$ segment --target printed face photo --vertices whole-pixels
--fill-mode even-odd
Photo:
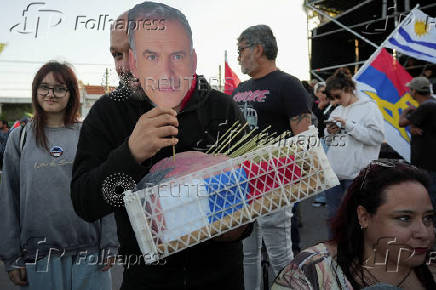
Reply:
[[[166,30],[139,30],[135,32],[136,58],[132,67],[132,71],[135,76],[140,79],[141,85],[147,95],[156,106],[163,108],[174,108],[179,105],[191,86],[193,76],[196,70],[196,66],[197,60],[195,51],[191,47],[191,42],[183,26],[178,21],[167,21],[165,24]]]

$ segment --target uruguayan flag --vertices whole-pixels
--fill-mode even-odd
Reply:
[[[436,18],[429,17],[429,16],[418,9],[413,9],[407,19],[400,25],[389,39],[385,43],[385,47],[395,49],[401,53],[411,56],[415,58],[434,63],[436,63]]]

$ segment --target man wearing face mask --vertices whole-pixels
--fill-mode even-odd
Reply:
[[[122,101],[115,101],[107,94],[96,102],[83,124],[73,169],[72,194],[73,204],[78,215],[88,221],[92,221],[111,212],[115,212],[121,254],[128,256],[141,256],[140,251],[126,211],[122,205],[122,192],[133,187],[146,175],[153,164],[172,155],[172,145],[178,153],[195,149],[204,150],[216,140],[219,131],[223,132],[237,121],[244,122],[243,116],[231,98],[211,88],[204,78],[196,74],[197,57],[192,44],[192,32],[185,16],[178,10],[161,3],[144,2],[129,10],[129,66],[132,73],[139,81],[146,94],[146,99],[128,98]],[[246,235],[248,227],[241,227],[212,240],[207,241],[168,257],[161,265],[130,264],[125,266],[122,289],[243,289],[242,244],[240,240]],[[113,188],[105,185],[118,184]]]

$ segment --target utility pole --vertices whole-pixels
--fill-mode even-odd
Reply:
[[[109,70],[110,69],[106,68],[105,75],[105,93],[109,93],[109,80],[108,82],[109,74]]]
[[[221,73],[222,67],[223,66],[219,65],[219,90],[222,91],[222,80]]]
[[[359,41],[356,37],[354,41],[355,45],[355,62],[356,62],[354,70],[354,74],[357,73],[358,69],[359,69],[359,65],[358,62],[360,61],[359,50]]]

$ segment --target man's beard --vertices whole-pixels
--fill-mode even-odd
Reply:
[[[119,100],[124,99],[129,99],[127,98],[138,100],[146,100],[147,98],[145,93],[140,84],[138,79],[133,76],[131,72],[126,72],[124,73],[123,73],[119,76],[120,80],[119,87],[115,90],[112,92]]]
[[[133,76],[131,72],[124,72],[119,75],[120,82],[120,86],[121,85],[128,88],[133,88],[133,84],[137,79]]]
[[[256,64],[253,55],[250,55],[250,58],[246,61],[244,65],[241,65],[241,70],[244,74],[251,75],[252,72],[255,71],[256,67]]]

